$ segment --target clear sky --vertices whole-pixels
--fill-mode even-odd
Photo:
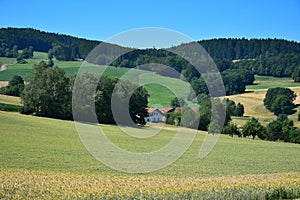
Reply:
[[[300,0],[240,0],[236,1],[230,0],[225,1],[207,0],[204,1],[198,0],[193,1],[185,0],[178,1],[174,0],[127,0],[129,1],[115,0],[79,1],[71,0],[36,0],[28,1],[6,0],[0,0],[0,27],[29,27],[50,32],[61,33],[90,39],[105,40],[111,36],[130,29],[146,27],[159,27],[172,29],[183,33],[196,40],[225,37],[264,38],[281,38],[300,42]]]

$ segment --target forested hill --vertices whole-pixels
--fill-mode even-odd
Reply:
[[[33,46],[34,51],[47,52],[52,48],[60,48],[61,54],[63,56],[60,56],[61,60],[73,60],[77,58],[85,58],[88,54],[94,47],[100,43],[99,41],[95,41],[74,37],[66,35],[41,31],[30,28],[0,28],[0,47],[12,49],[16,45],[19,50]]]
[[[300,80],[300,43],[281,39],[251,39],[223,38],[221,39],[202,40],[197,42],[203,46],[214,60],[219,69],[224,75],[233,74],[233,70],[244,71],[246,75],[250,72],[254,74],[275,76],[280,77],[289,77],[293,76]],[[23,52],[30,52],[35,51],[48,52],[49,58],[55,57],[58,60],[67,60],[85,59],[92,49],[100,43],[100,41],[95,41],[54,33],[49,33],[29,28],[0,28],[0,56],[13,57],[18,57],[18,50],[23,50]],[[110,58],[109,55],[118,52],[123,52],[128,48],[110,44],[106,44],[105,55],[96,55],[92,62],[99,64],[106,64],[111,63],[112,66],[131,68],[150,63],[160,63],[172,67],[181,74],[189,81],[195,78],[200,78],[200,74],[184,59],[168,51],[168,49],[136,49],[126,54],[121,56],[113,62],[108,62],[115,57]],[[164,76],[179,77],[178,73],[174,75],[170,71],[160,67],[159,69],[151,69]],[[184,46],[189,44],[182,44],[180,49],[184,49]],[[27,56],[23,56],[23,58],[30,57],[31,54]],[[229,69],[231,73],[224,72]],[[237,59],[240,62],[232,62]]]
[[[4,47],[12,49],[15,44],[20,50],[32,46],[35,51],[47,52],[51,49],[56,48],[60,48],[60,53],[64,55],[59,57],[63,60],[73,60],[77,58],[85,58],[94,47],[100,43],[100,41],[91,40],[60,34],[41,31],[30,28],[0,28],[0,47]],[[275,56],[293,53],[300,54],[300,43],[281,39],[244,39],[231,38],[227,39],[223,38],[221,39],[202,40],[197,42],[206,49],[212,58],[217,59],[228,59],[232,60],[241,59],[256,58],[262,55],[265,56]],[[138,55],[133,57],[139,57]]]
[[[277,56],[294,53],[299,54],[300,52],[300,43],[293,41],[289,41],[281,39],[251,39],[249,40],[244,38],[240,39],[235,38],[235,39],[231,38],[227,39],[223,38],[224,39],[216,39],[197,41],[204,48],[205,48],[212,58],[217,59],[232,59],[230,60],[242,59],[257,58],[262,55],[267,57],[272,56]]]

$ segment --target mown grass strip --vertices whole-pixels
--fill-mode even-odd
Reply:
[[[20,112],[23,106],[8,104],[0,103],[0,110],[3,111],[16,112]]]

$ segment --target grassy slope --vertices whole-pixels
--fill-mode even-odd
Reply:
[[[0,166],[3,168],[15,168],[49,170],[64,172],[89,173],[118,175],[119,173],[105,166],[93,158],[84,147],[79,138],[75,129],[73,122],[22,115],[16,113],[0,112],[0,125],[1,129],[0,146]],[[205,134],[201,131],[196,137],[192,145],[182,157],[170,166],[166,168],[148,175],[152,175],[194,177],[201,177],[235,175],[288,172],[300,172],[300,158],[298,155],[300,151],[300,146],[296,144],[281,143],[247,139],[236,138],[232,138],[222,135],[214,149],[206,158],[202,160],[198,158],[198,153]],[[151,139],[136,139],[121,133],[117,127],[106,125],[102,126],[106,133],[113,143],[125,149],[135,152],[154,150],[159,149],[172,139],[176,132],[165,130]]]

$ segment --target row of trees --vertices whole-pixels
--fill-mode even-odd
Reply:
[[[221,72],[227,69],[232,69],[236,68],[247,69],[257,74],[279,76],[291,76],[295,69],[295,65],[299,66],[299,62],[300,44],[296,42],[278,39],[243,39],[230,38],[228,39],[215,39],[198,41],[198,43],[204,47],[213,59]],[[5,44],[5,48],[1,50],[6,54],[5,49],[13,49],[14,45],[17,45],[19,49],[24,49],[32,46],[36,51],[49,52],[50,56],[54,56],[59,60],[68,60],[83,59],[101,42],[97,41],[88,40],[60,34],[50,33],[28,28],[0,28],[0,44]],[[114,66],[131,68],[148,63],[160,63],[171,67],[184,75],[189,82],[194,77],[200,78],[200,74],[185,60],[167,50],[179,48],[173,47],[165,50],[159,49],[134,50],[121,56],[111,64]],[[126,52],[127,48],[111,44],[105,46],[104,52],[97,52],[99,55],[93,57],[92,63],[109,64],[114,60],[105,56],[114,55],[118,55],[119,52]],[[168,75],[170,71],[164,71],[164,69],[158,69],[158,73],[164,75]],[[198,52],[193,52],[189,47],[186,53],[193,55]],[[233,59],[239,59],[241,62],[231,63]],[[180,48],[184,50],[185,45],[188,46],[188,44],[181,44]]]
[[[233,137],[235,134],[239,137],[252,137],[254,140],[256,136],[263,140],[274,141],[280,140],[281,141],[295,143],[300,143],[300,131],[298,128],[294,127],[293,121],[289,119],[288,119],[286,115],[279,115],[276,120],[271,121],[265,128],[256,118],[251,118],[246,124],[239,129],[236,124],[232,123],[230,123],[223,128],[222,132],[223,134],[227,134]]]
[[[113,124],[116,123],[113,116],[111,108],[111,100],[113,91],[116,84],[118,85],[116,98],[123,99],[124,94],[128,94],[136,86],[128,82],[119,80],[116,78],[100,77],[100,79],[95,75],[91,74],[78,75],[76,80],[78,84],[74,85],[75,76],[71,77],[67,77],[63,69],[56,67],[49,67],[47,63],[42,62],[38,65],[35,65],[26,85],[21,97],[24,107],[22,112],[26,114],[33,114],[41,116],[64,119],[72,119],[72,92],[73,86],[79,90],[82,98],[75,102],[75,107],[74,111],[82,113],[91,112],[92,107],[95,106],[96,115],[99,123]],[[135,123],[145,124],[144,117],[148,115],[146,109],[148,102],[148,93],[144,88],[140,87],[134,91],[130,99],[129,106],[129,112],[131,117]],[[91,83],[95,83],[97,87],[95,92],[88,93]],[[76,102],[80,102],[85,101],[89,103],[85,105],[78,105]],[[91,119],[83,117],[80,121],[88,121]],[[94,82],[98,80],[99,79],[99,82]],[[82,116],[88,116],[83,114]]]
[[[229,38],[227,39],[224,38],[220,39],[215,39],[198,41],[198,43],[204,47],[213,59],[239,59],[256,58],[262,55],[271,55],[276,56],[291,53],[300,53],[300,44],[296,42],[279,39],[245,39]],[[54,43],[59,45],[71,47],[73,52],[76,52],[85,57],[99,42],[99,41],[86,40],[66,35],[41,31],[30,28],[0,28],[0,43],[5,42],[11,49],[14,45],[18,45],[21,50],[32,45],[36,51],[48,52]]]
[[[8,44],[2,43],[0,47],[0,57],[17,58],[17,61],[24,59],[32,58],[33,56],[34,51],[32,46],[27,47],[23,49],[21,53],[18,51],[18,47],[19,46],[15,45],[10,49],[7,45]]]

